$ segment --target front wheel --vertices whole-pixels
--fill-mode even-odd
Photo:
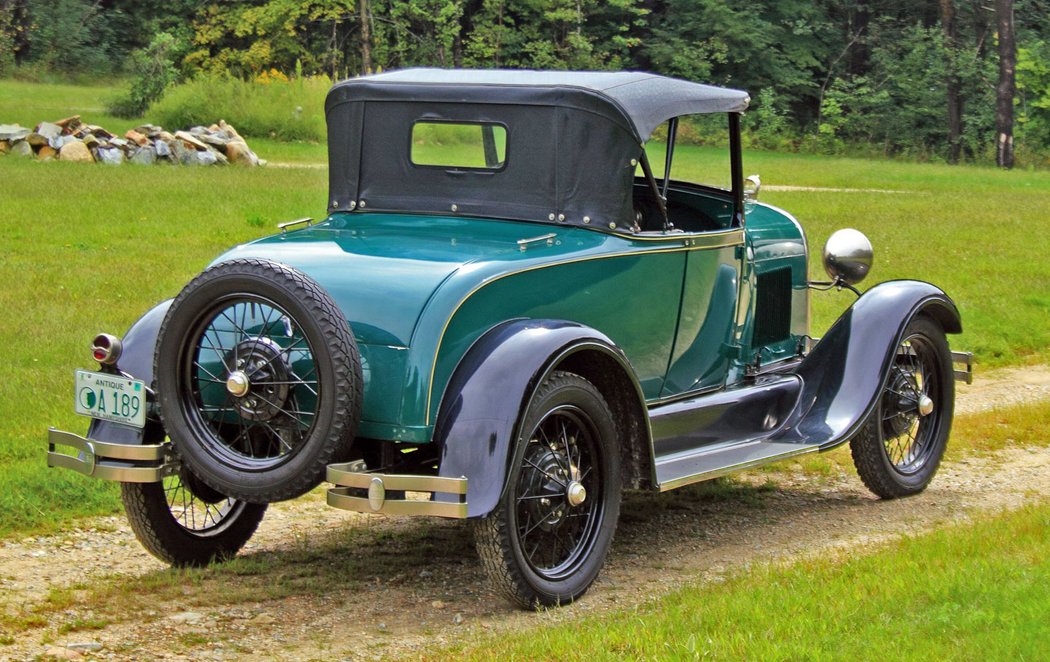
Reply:
[[[556,372],[538,388],[522,420],[521,431],[504,495],[495,511],[477,523],[475,533],[477,549],[488,574],[500,591],[523,608],[536,608],[569,603],[581,597],[596,578],[602,566],[617,526],[621,496],[620,443],[612,412],[599,390],[580,376],[566,372]]]
[[[155,483],[121,483],[121,496],[129,522],[138,540],[153,556],[174,566],[203,566],[213,561],[221,561],[233,557],[249,540],[257,528],[267,509],[267,504],[252,504],[236,500],[217,493],[183,468],[180,472]]]
[[[872,492],[885,499],[909,496],[924,490],[936,472],[946,447],[954,410],[954,374],[951,354],[942,328],[930,318],[917,317],[908,324],[898,348],[883,391],[875,408],[857,435],[850,443],[853,460],[861,479]]]

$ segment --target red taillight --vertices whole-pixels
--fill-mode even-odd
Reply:
[[[120,339],[110,334],[99,334],[92,340],[92,355],[95,360],[104,365],[111,365],[116,363],[120,356],[122,348]]]

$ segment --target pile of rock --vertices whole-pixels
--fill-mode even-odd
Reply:
[[[57,159],[67,161],[92,162],[120,165],[125,162],[146,165],[169,163],[187,165],[209,165],[233,163],[253,166],[263,164],[233,127],[222,120],[208,127],[198,126],[172,134],[154,125],[146,124],[129,131],[121,138],[99,126],[82,123],[79,115],[52,122],[41,122],[32,130],[16,125],[0,125],[0,154],[7,153],[44,160]]]

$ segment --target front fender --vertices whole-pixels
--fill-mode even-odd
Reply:
[[[122,338],[122,351],[116,367],[122,372],[144,382],[148,386],[152,385],[154,354],[157,340],[163,320],[173,300],[169,299],[155,306],[134,322]],[[92,418],[87,434],[89,439],[121,444],[138,445],[145,443],[158,443],[163,440],[163,431],[158,423],[152,416],[147,420],[146,428],[140,429]]]
[[[778,441],[819,444],[821,450],[827,450],[847,441],[857,432],[875,406],[884,387],[899,344],[909,322],[918,315],[926,315],[939,322],[946,333],[958,333],[962,330],[960,316],[954,303],[943,291],[931,284],[918,281],[889,281],[869,289],[838,319],[801,364],[797,372],[803,381],[799,404]]]
[[[557,365],[574,353],[586,350],[597,350],[611,357],[633,377],[633,372],[625,356],[608,337],[592,328],[568,321],[527,319],[506,322],[493,328],[475,342],[453,373],[439,411],[435,435],[441,453],[439,476],[468,478],[468,517],[484,517],[497,506],[506,482],[509,460],[517,438],[520,413],[526,409],[535,389]],[[636,395],[641,401],[642,395],[636,383]]]

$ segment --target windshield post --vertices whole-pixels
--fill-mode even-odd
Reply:
[[[744,227],[744,205],[742,151],[741,140],[740,113],[732,112],[727,114],[729,119],[732,188],[734,206],[734,225],[738,227]]]
[[[666,201],[669,185],[671,168],[678,124],[678,117],[674,117],[669,120],[668,127],[668,134],[666,151],[662,192],[662,196]]]

